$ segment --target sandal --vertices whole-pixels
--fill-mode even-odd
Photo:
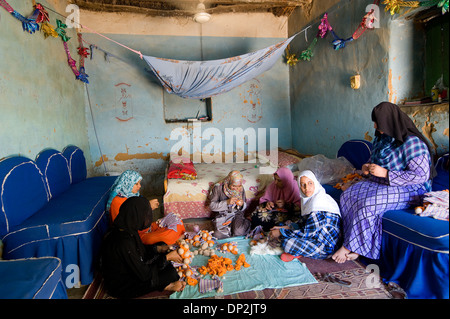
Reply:
[[[393,282],[389,282],[387,286],[387,289],[391,299],[407,299],[407,295],[406,293],[397,283]]]
[[[280,257],[282,261],[287,262],[289,262],[295,259],[300,259],[301,256],[294,256],[290,254],[286,253],[282,253]]]
[[[329,273],[321,274],[322,273],[317,273],[316,275],[319,280],[336,284],[346,287],[351,287],[352,283],[350,281],[342,280],[333,275]]]

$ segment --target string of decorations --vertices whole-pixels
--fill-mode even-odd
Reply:
[[[321,20],[321,22],[318,27],[318,32],[316,36],[306,50],[302,51],[300,55],[298,56],[289,52],[289,46],[286,50],[286,63],[291,66],[295,66],[300,60],[306,61],[310,61],[314,55],[314,50],[319,38],[324,39],[330,32],[332,35],[334,40],[332,42],[333,47],[335,51],[345,48],[347,43],[351,42],[357,39],[368,29],[373,29],[376,18],[373,9],[363,17],[357,28],[351,37],[345,39],[339,37],[333,29],[328,19],[328,13],[325,13]]]
[[[78,53],[80,57],[79,69],[76,68],[76,62],[71,56],[67,43],[70,39],[66,33],[67,26],[60,20],[56,20],[57,24],[56,28],[50,24],[49,14],[41,4],[33,1],[34,12],[29,17],[25,17],[13,9],[9,3],[5,0],[0,0],[0,6],[2,7],[18,20],[22,22],[23,31],[33,34],[37,31],[41,31],[44,35],[44,38],[52,37],[56,38],[61,37],[65,51],[67,55],[69,66],[75,75],[76,79],[89,84],[88,77],[85,71],[84,59],[88,57],[89,53],[87,48],[83,47],[82,35],[77,32],[79,42]],[[319,30],[316,36],[306,50],[302,51],[300,55],[294,54],[289,52],[290,46],[286,47],[286,63],[291,66],[295,66],[300,60],[306,61],[310,61],[314,55],[314,49],[319,39],[325,38],[329,32],[333,37],[332,45],[335,51],[345,48],[347,43],[351,42],[359,38],[367,29],[374,29],[374,23],[376,19],[373,9],[363,17],[356,30],[351,37],[345,38],[340,38],[333,29],[328,20],[328,13],[325,13],[318,27]],[[449,11],[449,0],[436,0],[414,1],[392,0],[384,0],[385,12],[389,11],[391,15],[399,14],[403,7],[415,8],[437,6],[442,9],[442,15]],[[92,30],[95,33],[132,51],[140,55],[142,60],[142,53],[127,47]],[[381,0],[374,0],[377,4]],[[84,28],[91,30],[84,26],[80,26]]]
[[[386,5],[385,10],[386,12],[389,11],[391,15],[398,14],[400,13],[402,8],[405,7],[413,8],[437,6],[442,9],[442,15],[449,11],[449,0],[436,0],[414,1],[391,0],[384,0],[382,3]]]
[[[328,20],[328,13],[325,13],[320,22],[318,29],[318,33],[309,46],[298,55],[290,52],[290,46],[287,47],[285,56],[286,62],[289,66],[295,66],[300,60],[305,61],[310,61],[314,55],[314,49],[319,39],[324,39],[330,32],[334,38],[331,43],[335,51],[345,48],[347,43],[351,42],[359,38],[367,30],[374,29],[374,23],[376,19],[373,8],[371,11],[364,15],[356,30],[351,37],[345,38],[340,38],[333,29]],[[442,8],[442,15],[449,11],[449,0],[437,0],[415,1],[389,0],[385,0],[381,3],[386,4],[385,11],[390,11],[391,15],[401,12],[401,7],[410,7],[412,8],[437,6]]]
[[[34,12],[29,17],[25,17],[13,9],[9,3],[5,0],[0,0],[0,6],[2,7],[18,20],[22,22],[23,31],[33,35],[37,31],[41,31],[46,39],[49,37],[60,38],[62,39],[64,48],[68,59],[68,65],[72,70],[76,78],[76,79],[88,84],[88,76],[85,72],[84,59],[89,56],[88,49],[83,47],[82,40],[82,35],[78,32],[78,37],[80,45],[78,48],[78,53],[80,56],[80,65],[78,70],[76,66],[76,61],[72,57],[67,43],[71,38],[67,36],[67,25],[60,20],[56,20],[57,26],[56,28],[48,22],[50,22],[49,14],[40,3],[36,4],[34,0],[33,1]]]

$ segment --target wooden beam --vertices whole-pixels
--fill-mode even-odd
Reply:
[[[164,1],[142,0],[126,0],[128,1],[113,0],[108,2],[103,0],[72,0],[73,3],[77,5],[82,9],[93,11],[120,12],[140,13],[152,16],[181,17],[196,14],[196,5],[200,0],[168,0]],[[296,7],[303,6],[306,4],[310,4],[312,0],[298,0],[296,1],[290,0],[205,0],[206,12],[212,14],[242,12],[274,12],[275,9],[278,12],[285,12],[288,16]],[[128,5],[121,5],[125,2]]]

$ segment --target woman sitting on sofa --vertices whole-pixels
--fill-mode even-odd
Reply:
[[[363,165],[362,169],[367,178],[351,186],[341,194],[340,201],[344,238],[343,245],[332,257],[336,262],[341,263],[358,258],[359,255],[372,259],[378,259],[380,254],[382,231],[382,216],[385,211],[405,209],[413,205],[419,205],[423,194],[431,190],[431,180],[435,175],[435,171],[432,165],[431,152],[426,140],[406,113],[402,112],[397,105],[387,102],[382,102],[372,110],[372,119],[376,130],[371,162]]]
[[[155,244],[159,242],[163,242],[168,245],[172,245],[185,233],[185,228],[181,219],[177,215],[169,214],[156,222],[153,222],[149,228],[139,231],[140,236],[144,244],[149,245]],[[110,211],[111,220],[113,223],[118,214],[121,206],[128,198],[133,197],[140,196],[139,190],[141,189],[142,176],[138,172],[131,170],[127,170],[120,175],[113,186],[107,205],[107,210]],[[149,201],[152,210],[158,209],[159,205],[157,198]]]

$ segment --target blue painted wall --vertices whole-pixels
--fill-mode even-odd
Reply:
[[[67,62],[67,58],[61,38],[49,38],[45,40],[43,34],[39,32],[31,35],[22,30],[22,23],[16,19],[4,9],[0,8],[0,138],[0,159],[17,153],[32,159],[44,148],[53,148],[61,150],[71,143],[82,148],[90,163],[90,154],[85,115],[84,84],[76,80]],[[16,11],[26,16],[32,14],[33,10],[31,1],[24,1],[12,0],[10,4]],[[72,53],[76,57],[77,40],[69,42],[69,47]],[[67,31],[68,35],[76,39],[76,34],[73,29]],[[42,4],[52,7],[44,0]]]
[[[70,144],[78,145],[85,151],[91,175],[122,171],[129,168],[136,169],[145,174],[163,176],[168,154],[175,142],[169,140],[171,132],[178,127],[185,127],[192,134],[192,126],[165,123],[165,102],[172,100],[149,71],[146,63],[135,54],[94,34],[85,34],[85,40],[116,55],[120,59],[110,56],[108,60],[101,51],[95,49],[93,59],[85,61],[91,84],[86,89],[83,83],[75,80],[70,68],[60,39],[44,39],[41,33],[30,35],[23,32],[19,22],[1,8],[0,15],[0,109],[0,158],[18,153],[33,158],[44,148],[51,147],[60,150]],[[213,121],[202,124],[202,130],[218,128],[223,136],[226,128],[266,128],[279,128],[279,147],[293,147],[303,153],[315,154],[320,153],[333,157],[341,144],[351,138],[372,139],[374,129],[370,117],[372,107],[384,100],[398,102],[414,92],[407,85],[416,86],[417,74],[411,74],[408,51],[417,43],[417,37],[412,41],[408,38],[413,29],[398,29],[408,27],[382,11],[379,29],[367,31],[362,37],[337,52],[331,47],[332,35],[318,42],[313,59],[309,62],[300,62],[294,67],[289,67],[280,59],[273,69],[236,89],[212,99]],[[146,36],[114,35],[109,36],[145,54],[166,58],[200,60],[225,58],[246,53],[272,45],[282,39],[271,38]],[[448,103],[435,107],[403,107],[414,120],[419,129],[431,137],[439,153],[448,152]],[[359,22],[367,4],[362,1],[342,1],[329,10],[329,21],[340,37],[349,37]],[[291,52],[301,52],[309,45],[303,36],[298,36],[291,44]],[[29,2],[10,0],[12,6],[25,15],[33,11]],[[361,89],[353,90],[350,86],[350,76],[361,74]],[[317,22],[307,34],[310,41],[315,34],[323,12],[316,12]],[[166,108],[176,104],[172,111],[176,115],[184,101],[166,102]],[[78,61],[76,53],[77,41],[70,41],[69,48]],[[75,30],[68,30],[70,36],[76,39]],[[395,51],[393,45],[399,45]]]
[[[185,123],[166,123],[164,117],[164,104],[169,107],[168,100],[176,103],[175,107],[192,108],[191,110],[180,112],[182,119],[188,114],[195,118],[199,107],[186,105],[186,100],[168,95],[150,72],[147,64],[136,54],[120,47],[93,34],[84,34],[85,40],[121,58],[110,57],[106,61],[104,52],[95,49],[92,61],[87,61],[87,68],[91,83],[88,88],[91,103],[86,108],[88,118],[92,109],[93,120],[88,121],[91,150],[97,172],[106,170],[120,172],[127,168],[137,169],[142,172],[157,173],[164,172],[167,156],[176,142],[169,140],[172,130],[181,127],[187,128],[192,135],[192,126]],[[268,136],[270,128],[278,128],[279,146],[286,148],[291,147],[291,125],[289,95],[289,69],[280,59],[274,67],[257,78],[227,93],[212,98],[212,121],[202,123],[202,131],[211,128],[219,129],[224,137],[226,128],[252,128],[257,132],[258,128],[265,128]],[[264,38],[235,38],[197,37],[139,36],[109,35],[108,36],[144,54],[167,58],[189,60],[208,60],[225,58],[247,53],[275,44],[282,39]],[[127,102],[128,117],[122,114],[121,93],[122,88],[131,96]],[[178,110],[172,110],[171,114],[176,114]],[[209,141],[202,143],[203,148]]]
[[[333,37],[330,33],[325,39],[319,39],[314,51],[315,55],[310,62],[301,61],[290,69],[290,89],[292,116],[292,139],[294,148],[306,154],[323,154],[331,158],[335,157],[340,145],[348,139],[365,139],[371,141],[375,135],[371,115],[372,108],[384,100],[397,103],[407,98],[413,98],[423,86],[423,79],[417,74],[423,74],[423,43],[411,23],[405,23],[383,11],[385,6],[380,6],[380,28],[368,30],[358,39],[347,44],[345,48],[335,51],[332,45]],[[404,111],[413,119],[418,127],[436,148],[438,155],[449,151],[448,118],[448,103],[440,106],[417,109],[405,107]],[[340,2],[329,9],[328,20],[338,36],[346,39],[352,35],[365,13],[370,1],[349,0]],[[291,45],[291,52],[301,52],[309,46],[304,36],[298,36]],[[308,32],[310,42],[317,33],[317,29],[324,12],[318,11]],[[361,75],[361,89],[353,90],[350,85],[350,77],[357,74]]]

